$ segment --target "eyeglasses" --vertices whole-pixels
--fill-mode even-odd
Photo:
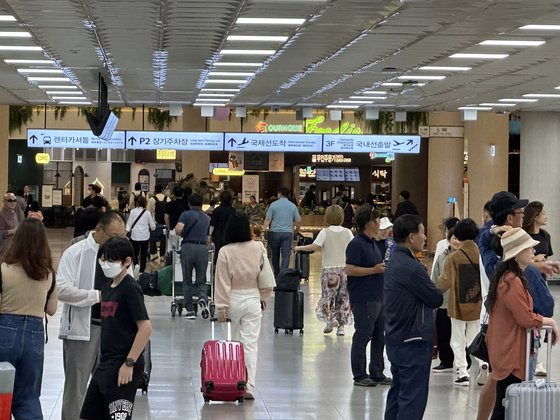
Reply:
[[[6,199],[6,202],[13,203],[17,202],[17,200],[15,199]]]
[[[108,238],[121,237],[123,238],[126,237],[126,234],[121,235],[117,234],[113,235],[109,235],[104,228],[100,226],[100,228],[105,234]]]
[[[515,215],[520,214],[524,214],[524,213],[523,209],[522,211],[516,212],[514,212]]]

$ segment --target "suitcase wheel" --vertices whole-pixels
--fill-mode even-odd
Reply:
[[[300,331],[300,335],[303,335],[304,334],[304,330],[302,328]]]
[[[210,401],[210,399],[206,397],[204,397],[204,401],[205,403],[209,403]]]
[[[278,328],[275,328],[274,331],[275,334],[278,334],[279,332]]]
[[[174,317],[176,313],[177,309],[177,306],[175,302],[174,301],[171,305],[171,313],[172,317]]]
[[[242,397],[237,400],[239,404],[243,404],[244,402],[244,398]]]

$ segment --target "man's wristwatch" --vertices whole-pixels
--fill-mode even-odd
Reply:
[[[133,367],[136,363],[136,361],[135,360],[131,358],[127,358],[125,361],[125,365],[128,367]]]

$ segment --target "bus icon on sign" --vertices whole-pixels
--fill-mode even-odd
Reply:
[[[51,137],[49,136],[44,136],[43,139],[43,144],[48,145],[52,144],[51,143]]]

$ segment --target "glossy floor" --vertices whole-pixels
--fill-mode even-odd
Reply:
[[[230,403],[218,403],[204,404],[200,391],[200,350],[204,341],[210,337],[210,322],[200,319],[193,321],[170,317],[170,297],[145,298],[153,324],[152,351],[153,371],[148,396],[137,394],[133,419],[283,419],[383,419],[387,387],[363,388],[353,387],[350,366],[350,352],[352,327],[347,328],[347,336],[323,335],[323,327],[314,316],[314,309],[320,296],[319,274],[320,268],[320,255],[313,255],[311,281],[302,287],[305,293],[305,334],[289,336],[283,334],[275,335],[272,323],[273,300],[264,313],[259,348],[256,400],[239,405]],[[480,389],[475,383],[468,387],[460,387],[452,385],[452,374],[432,374],[429,399],[425,419],[474,420]],[[62,344],[58,338],[58,314],[49,323],[50,340],[46,346],[43,387],[41,400],[45,419],[59,419],[64,378],[62,366]],[[71,230],[51,230],[49,234],[54,252],[59,256],[70,238]],[[553,379],[560,379],[560,363],[553,368]],[[554,296],[560,296],[560,287],[554,286]],[[559,354],[555,348],[553,360]]]

